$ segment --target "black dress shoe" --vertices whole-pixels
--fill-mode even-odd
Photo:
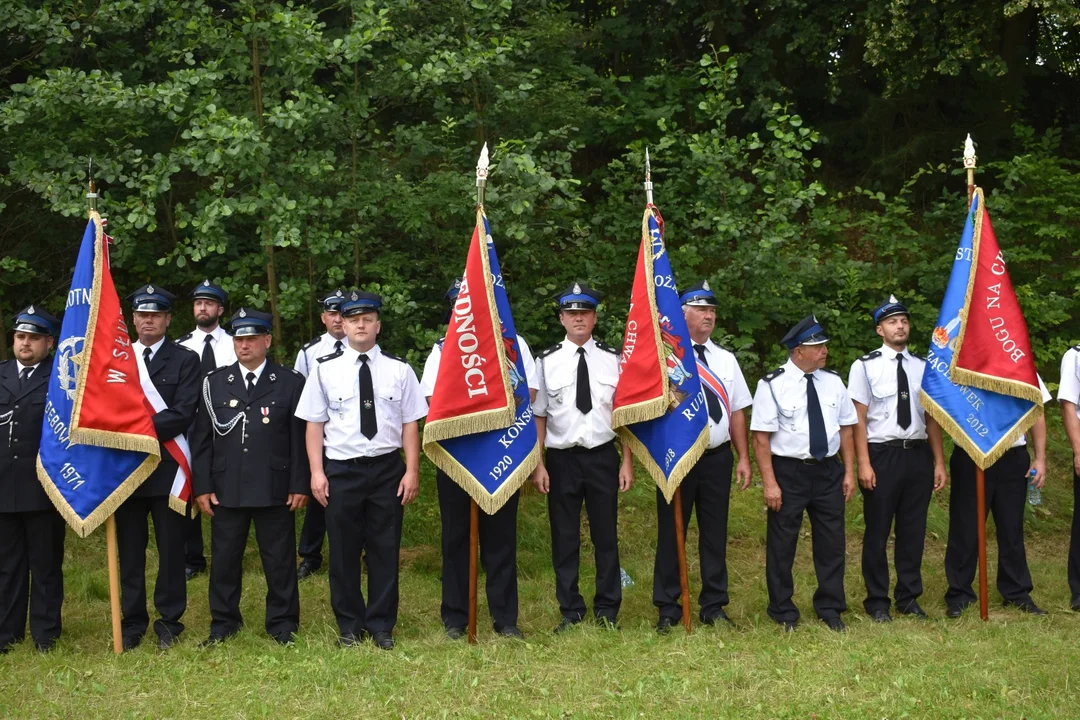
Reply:
[[[888,623],[892,621],[892,618],[887,610],[881,609],[877,609],[870,612],[869,614],[872,620],[877,623]]]
[[[507,625],[495,630],[496,634],[500,636],[520,640],[525,640],[525,637],[518,627],[513,625]]]
[[[897,613],[901,615],[912,617],[922,620],[929,619],[927,614],[917,603],[913,601],[903,608],[897,608]]]
[[[340,636],[337,641],[338,646],[342,648],[349,648],[358,646],[363,643],[367,636],[365,632],[358,635],[349,634]]]
[[[614,631],[621,631],[621,628],[616,620],[610,618],[598,616],[596,620],[597,623],[601,628]]]
[[[660,616],[656,625],[656,632],[661,635],[665,635],[670,633],[672,628],[676,623],[676,620],[670,617],[664,616]]]
[[[50,652],[55,648],[56,638],[51,638],[40,642],[36,641],[34,642],[36,650],[40,653],[44,654]]]
[[[303,559],[297,569],[297,580],[303,580],[312,575],[321,568],[321,562],[316,561],[309,559]]]
[[[781,627],[785,633],[792,633],[796,630],[798,622],[797,620],[784,620],[782,621],[778,621],[778,623]]]
[[[122,650],[126,652],[127,651],[132,650],[138,647],[142,639],[142,635],[130,635],[122,637]]]
[[[703,624],[707,626],[713,626],[721,622],[734,629],[735,624],[729,617],[723,609],[720,610],[710,615],[701,617],[700,619]]]
[[[451,640],[459,640],[467,635],[467,628],[463,627],[453,627],[446,627],[446,636]]]
[[[1047,611],[1040,608],[1032,601],[1029,600],[1016,602],[1007,600],[1003,602],[1003,607],[1014,607],[1026,613],[1037,616],[1044,616],[1048,615]]]
[[[955,619],[961,617],[964,611],[970,603],[966,604],[954,605],[948,605],[946,611],[946,617]]]
[[[1071,610],[1075,612],[1080,612],[1080,596],[1072,597],[1071,606]]]
[[[207,648],[216,646],[224,643],[227,638],[223,636],[212,635],[205,640],[200,642],[197,646],[199,648]]]
[[[206,568],[185,567],[185,577],[186,581],[190,581],[197,576],[206,572]]]
[[[832,617],[822,620],[832,632],[845,633],[847,629],[845,624],[840,617]]]
[[[378,648],[385,650],[392,650],[394,647],[394,642],[391,631],[377,631],[372,633],[372,637],[373,641]]]
[[[271,636],[276,643],[283,646],[291,646],[295,644],[295,637],[293,632],[285,632],[280,634]]]
[[[159,636],[158,644],[157,646],[159,650],[167,650],[179,641],[179,636],[177,635],[166,634],[166,635]]]
[[[562,617],[562,618],[559,624],[553,631],[554,634],[560,634],[572,628],[580,623],[580,619],[575,620],[567,617]]]

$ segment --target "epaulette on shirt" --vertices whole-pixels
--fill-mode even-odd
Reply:
[[[183,343],[189,340],[193,337],[194,333],[195,332],[191,332],[186,335],[177,339],[176,341],[178,344]]]
[[[864,355],[858,359],[865,362],[876,358],[882,356],[882,352],[879,350],[875,350]]]
[[[206,377],[213,375],[233,366],[231,365],[224,365],[226,366],[221,366],[214,369],[206,373]]]
[[[554,344],[537,355],[537,359],[543,358],[556,352],[562,347],[562,342]]]
[[[436,341],[435,345],[440,348],[440,351],[442,349],[446,338],[445,339],[445,336],[440,338]]]
[[[825,372],[830,373],[834,375],[840,376],[839,372],[833,369],[829,368],[825,367],[827,368],[820,368]]]
[[[381,354],[389,359],[395,360],[406,364],[406,360],[402,359],[402,358],[385,351],[383,350]]]
[[[178,341],[174,344],[178,347],[197,356],[201,354],[186,346],[181,344]]]
[[[306,377],[299,371],[294,368],[286,367],[286,369],[290,371],[299,378],[303,381],[306,381]]]
[[[339,348],[338,350],[334,352],[324,356],[317,358],[317,362],[322,363],[340,356],[343,354],[343,348]]]
[[[595,342],[597,348],[609,352],[613,354],[619,354],[619,350],[607,344],[600,341]]]
[[[1080,352],[1080,343],[1079,343],[1072,348],[1078,352]]]
[[[770,383],[775,379],[784,373],[785,369],[782,367],[777,368],[764,376],[763,381]]]
[[[305,351],[319,343],[322,337],[323,336],[318,336],[311,340],[302,346],[302,351]]]

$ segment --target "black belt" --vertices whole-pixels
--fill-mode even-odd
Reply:
[[[398,456],[399,450],[394,450],[387,453],[370,457],[357,457],[346,459],[328,459],[329,462],[333,462],[354,465],[370,465],[379,463]]]
[[[927,440],[923,439],[897,439],[888,441],[868,443],[870,445],[879,445],[903,449],[905,450],[923,447],[927,445]]]
[[[798,458],[794,458],[786,456],[774,456],[773,460],[785,460],[797,463],[812,465],[817,465],[826,463],[837,458],[837,455],[832,455],[819,460],[811,457],[806,459]]]
[[[730,451],[730,441],[727,441],[718,446],[714,448],[706,449],[703,454],[703,456],[708,456],[716,454],[725,451]]]
[[[596,452],[606,449],[614,445],[615,440],[613,440],[601,445],[591,448],[583,446],[574,446],[567,448],[549,448],[549,451],[553,450],[561,452],[579,453]]]

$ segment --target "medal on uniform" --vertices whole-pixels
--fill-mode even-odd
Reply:
[[[228,402],[230,407],[235,407],[238,405],[238,401],[236,399],[232,399]]]
[[[231,374],[226,378],[228,383],[233,383],[235,376],[232,374]]]
[[[274,373],[270,373],[269,376],[269,378],[271,382],[275,382],[276,380],[276,376]]]
[[[265,424],[269,424],[270,421],[269,416],[269,408],[265,406],[261,408],[261,413],[263,417],[262,421],[264,425]]]

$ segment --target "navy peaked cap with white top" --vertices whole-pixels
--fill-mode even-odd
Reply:
[[[334,312],[339,311],[341,304],[344,302],[349,291],[342,289],[338,289],[319,300],[325,311],[330,311]]]
[[[574,283],[559,294],[558,303],[560,310],[595,310],[602,298],[602,294],[581,283]]]
[[[707,281],[704,281],[691,287],[680,295],[680,300],[682,305],[699,306],[705,306],[718,307],[718,302]]]
[[[132,303],[132,310],[139,312],[172,312],[172,307],[177,298],[174,294],[159,286],[146,284],[124,298]]]
[[[872,316],[874,323],[877,324],[889,317],[902,314],[911,317],[908,309],[901,303],[897,299],[894,295],[890,295],[889,300],[881,305],[873,311]]]
[[[789,330],[780,342],[791,351],[800,345],[818,345],[827,343],[830,339],[814,315],[806,317]]]
[[[213,283],[208,279],[204,279],[200,284],[195,287],[191,293],[192,299],[207,299],[214,300],[223,305],[227,305],[229,294],[221,287]]]
[[[228,321],[230,335],[237,337],[271,334],[273,318],[271,314],[250,308],[241,307]]]
[[[369,312],[379,312],[381,308],[382,298],[379,294],[357,291],[351,291],[345,296],[345,300],[339,307],[339,311],[343,317],[347,317]]]
[[[461,287],[463,281],[463,277],[456,277],[445,293],[444,297],[449,303],[453,304],[456,300],[460,293]]]
[[[45,335],[57,336],[60,328],[59,320],[38,306],[31,305],[14,315],[14,331]]]

